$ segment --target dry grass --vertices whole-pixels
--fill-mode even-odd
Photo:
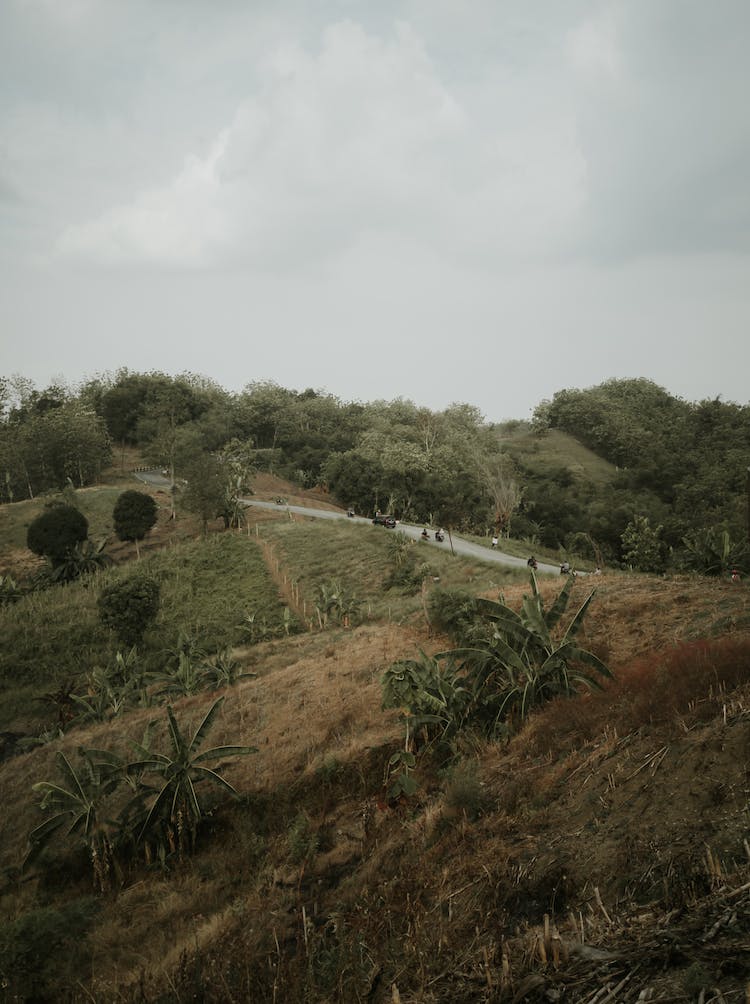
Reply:
[[[750,930],[737,900],[735,927],[700,940],[715,919],[709,893],[743,875],[747,787],[737,765],[746,763],[750,699],[748,600],[744,587],[695,580],[608,575],[574,583],[578,603],[597,585],[583,643],[607,657],[618,676],[603,696],[558,703],[535,715],[509,744],[465,740],[461,750],[479,789],[459,792],[424,759],[419,772],[422,789],[409,804],[386,805],[381,798],[384,762],[403,736],[395,713],[381,711],[380,674],[392,662],[433,646],[418,610],[410,621],[369,621],[354,629],[315,631],[234,651],[259,676],[230,690],[206,746],[243,742],[260,748],[255,756],[227,760],[223,773],[247,798],[220,806],[201,834],[196,855],[166,875],[136,870],[114,900],[103,900],[101,917],[89,941],[94,999],[123,1002],[138,999],[141,976],[146,1000],[390,1001],[396,984],[403,1002],[511,1001],[531,975],[543,980],[522,999],[558,990],[572,1001],[592,998],[610,965],[574,957],[556,967],[540,958],[546,912],[567,942],[585,942],[641,965],[631,998],[651,986],[679,1001],[686,958],[707,959],[714,948],[742,961],[747,953],[732,942]],[[6,811],[0,823],[0,866],[17,866],[28,831],[40,818],[29,792],[33,781],[54,775],[54,751],[85,745],[126,749],[155,711],[132,712],[114,725],[92,726],[0,765]],[[56,878],[5,886],[0,909],[15,917],[45,896],[48,902],[89,891],[88,879],[70,874],[67,888]],[[293,859],[289,827],[303,812],[319,849],[306,861]],[[197,722],[215,695],[203,694],[174,703],[180,723]],[[281,564],[296,578],[319,557],[288,546]],[[649,949],[670,922],[680,952],[669,962]],[[727,1000],[739,998],[739,978],[715,963],[713,973]],[[505,584],[505,599],[516,607],[529,585]],[[280,549],[285,536],[272,513],[264,526]],[[455,563],[477,589],[486,589],[479,570]],[[548,601],[560,591],[555,578],[540,581]],[[712,848],[714,873],[705,855]]]

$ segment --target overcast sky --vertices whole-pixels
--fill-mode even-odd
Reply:
[[[645,376],[690,401],[716,396],[746,404],[750,396],[750,4],[745,0],[274,0],[0,0],[0,374],[22,373],[41,386],[61,375],[71,382],[115,368],[204,373],[232,391],[260,379],[294,389],[319,388],[350,402],[405,397],[437,410],[457,401],[475,404],[489,420],[528,417],[538,401],[565,387],[588,387],[611,377]]]

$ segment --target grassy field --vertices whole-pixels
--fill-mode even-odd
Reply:
[[[117,647],[115,639],[99,622],[96,599],[103,588],[138,571],[160,582],[161,608],[155,624],[145,635],[142,657],[148,670],[156,670],[175,649],[180,634],[188,634],[208,653],[248,643],[254,634],[247,617],[254,615],[255,639],[283,632],[285,607],[257,544],[251,537],[230,533],[211,539],[179,544],[127,566],[110,569],[83,580],[28,595],[13,604],[0,607],[0,634],[5,642],[0,649],[0,728],[27,729],[41,726],[49,712],[38,698],[68,682],[80,681],[97,666],[105,664]]]
[[[615,467],[588,449],[573,437],[559,430],[551,429],[540,435],[529,431],[517,432],[500,437],[501,444],[511,455],[515,456],[526,466],[541,472],[562,467],[567,468],[575,477],[600,486],[610,483],[616,472]]]

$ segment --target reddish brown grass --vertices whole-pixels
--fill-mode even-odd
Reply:
[[[706,639],[682,643],[639,658],[626,668],[602,691],[583,695],[573,700],[557,699],[533,717],[519,739],[529,753],[554,755],[591,740],[609,727],[623,735],[634,730],[657,726],[684,728],[699,721],[708,720],[720,711],[730,691],[750,681],[750,638],[743,636],[728,636],[720,639]]]

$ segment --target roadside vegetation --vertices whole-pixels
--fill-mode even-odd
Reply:
[[[255,384],[233,397],[203,379],[122,372],[73,391],[7,382],[0,449],[9,501],[0,507],[0,762],[0,981],[7,999],[129,1002],[232,1001],[376,1002],[713,1001],[745,999],[750,971],[750,862],[747,791],[736,766],[746,761],[750,709],[750,601],[744,575],[740,480],[711,485],[708,453],[696,470],[708,503],[690,509],[687,479],[665,490],[669,449],[700,445],[695,429],[710,428],[714,456],[732,459],[721,443],[745,444],[744,408],[670,401],[646,380],[570,393],[541,404],[533,426],[490,429],[468,405],[434,414],[405,402],[351,406],[317,393]],[[510,552],[604,570],[600,576],[548,576],[457,556],[392,530],[242,506],[248,495],[305,505],[384,512],[462,531],[487,544],[493,532]],[[665,419],[658,464],[636,466],[642,447],[626,388],[648,424],[657,405]],[[147,488],[124,470],[126,460],[166,471],[161,488]],[[66,425],[82,434],[79,446],[50,438],[63,459],[30,447]],[[598,415],[597,438],[581,430]]]

